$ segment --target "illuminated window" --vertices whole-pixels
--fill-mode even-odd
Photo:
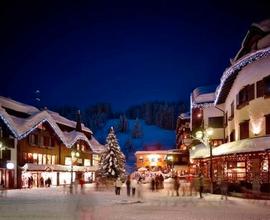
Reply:
[[[77,145],[76,144],[77,147],[78,152],[80,149],[80,144],[78,142]]]
[[[89,159],[84,159],[84,166],[91,166],[91,160]]]
[[[47,164],[47,159],[45,153],[43,156],[43,164]]]
[[[33,153],[33,163],[36,164],[38,163],[38,157],[37,153]]]
[[[38,164],[41,165],[42,163],[42,154],[38,154]]]
[[[83,151],[87,150],[85,149],[85,145],[82,145],[81,148],[82,152]]]
[[[54,165],[56,162],[56,156],[54,155],[52,155],[51,165],[52,163]]]
[[[72,161],[71,163],[71,157],[65,157],[65,165],[71,165]]]
[[[51,155],[47,155],[47,164],[51,164]]]

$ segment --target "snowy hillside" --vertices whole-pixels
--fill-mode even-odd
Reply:
[[[127,158],[127,162],[129,166],[128,169],[129,171],[133,165],[134,167],[135,161],[135,154],[134,156],[135,151],[142,150],[146,147],[159,147],[162,149],[170,149],[175,148],[175,131],[162,129],[156,126],[150,125],[145,124],[144,120],[138,120],[141,126],[142,135],[138,138],[133,138],[132,132],[136,123],[136,120],[128,120],[128,127],[127,131],[122,133],[120,132],[116,132],[117,138],[122,151],[124,152]],[[113,126],[116,131],[119,121],[118,119],[114,119],[108,121],[102,130],[99,130],[96,134],[95,132],[95,137],[101,142],[99,143],[105,144],[105,140],[111,126]]]

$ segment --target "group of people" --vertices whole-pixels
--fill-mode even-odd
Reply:
[[[162,174],[158,174],[151,177],[151,189],[152,191],[156,191],[160,189],[164,189],[164,178]]]
[[[132,178],[131,175],[128,175],[126,181],[125,181],[127,193],[127,196],[131,196],[134,197],[136,193],[139,200],[143,199],[142,198],[142,193],[143,189],[142,188],[143,180],[140,176],[138,179],[134,176]],[[115,193],[116,195],[120,195],[121,189],[123,187],[123,183],[120,178],[121,177],[118,177],[115,182]]]
[[[52,183],[51,179],[49,176],[44,182],[44,178],[41,176],[39,180],[39,187],[45,187],[43,186],[48,187],[50,187]],[[34,184],[34,181],[33,176],[29,176],[27,179],[27,186],[28,188],[32,188]]]

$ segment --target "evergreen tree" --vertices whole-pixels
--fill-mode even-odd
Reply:
[[[101,176],[109,178],[115,178],[120,177],[125,174],[125,157],[123,153],[122,153],[115,134],[113,127],[111,127],[110,131],[107,137],[105,146],[106,148],[103,153],[102,153],[98,172]]]

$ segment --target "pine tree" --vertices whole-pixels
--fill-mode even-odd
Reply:
[[[141,138],[143,135],[143,133],[141,125],[139,119],[137,118],[135,122],[134,127],[132,131],[132,137],[136,139],[137,138]]]
[[[125,157],[123,153],[122,153],[115,134],[113,127],[112,126],[106,140],[105,151],[102,153],[100,162],[99,167],[98,173],[103,177],[111,178],[115,178],[120,177],[125,174]]]

